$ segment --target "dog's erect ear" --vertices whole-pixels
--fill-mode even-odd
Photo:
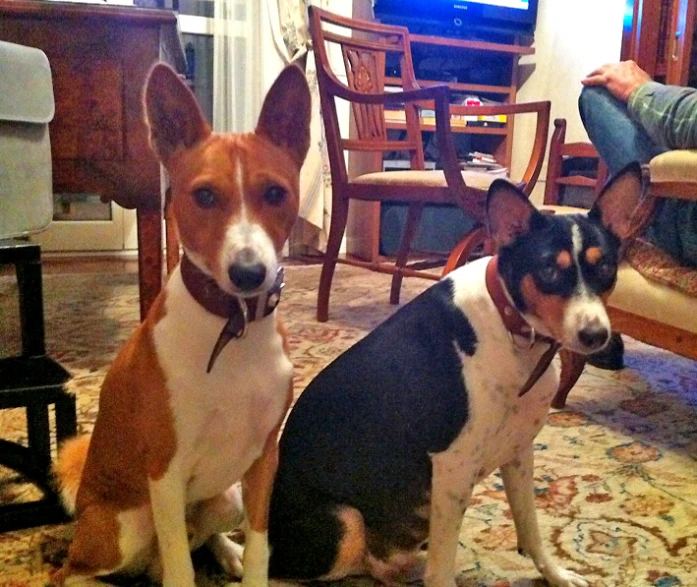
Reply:
[[[539,213],[530,202],[526,194],[508,181],[503,179],[497,179],[490,186],[487,197],[487,216],[489,233],[498,248],[504,247],[513,243],[517,237],[530,231],[533,220]]]
[[[165,166],[177,148],[188,148],[209,136],[211,131],[192,92],[174,71],[167,65],[159,63],[151,69],[146,85],[144,98],[147,122],[150,130],[150,144]]]
[[[274,144],[288,151],[293,159],[301,166],[309,148],[310,138],[311,96],[304,73],[295,65],[289,65],[281,73],[268,92],[264,101],[255,133],[266,137]]]
[[[610,180],[601,193],[591,209],[588,216],[600,222],[621,241],[625,241],[636,233],[633,218],[642,198],[643,186],[642,181],[641,168],[638,163],[631,163]]]

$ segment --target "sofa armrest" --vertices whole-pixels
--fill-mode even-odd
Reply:
[[[654,157],[649,163],[650,189],[649,193],[654,196],[686,199],[697,201],[697,149],[679,149],[665,152]]]

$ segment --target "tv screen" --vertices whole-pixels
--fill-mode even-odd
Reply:
[[[534,32],[536,21],[538,0],[375,0],[374,7],[375,16],[383,22],[407,25],[420,22],[438,23],[451,32],[455,32],[459,29],[464,30],[483,29],[498,30],[530,34]]]

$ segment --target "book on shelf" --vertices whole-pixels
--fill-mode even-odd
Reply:
[[[407,170],[411,169],[411,162],[407,159],[383,159],[383,171],[403,170]],[[426,170],[436,170],[436,162],[431,160],[427,160],[423,163]]]
[[[399,109],[385,108],[384,111],[384,115],[386,122],[406,122],[406,115],[404,110]]]
[[[482,126],[503,127],[507,121],[507,115],[484,115],[478,116],[453,114],[450,118],[451,126],[461,127],[470,126]],[[386,108],[384,111],[385,121],[402,123],[406,123],[406,116],[404,110]],[[430,109],[422,109],[420,112],[420,120],[422,124],[429,125],[435,125],[436,121],[435,112]]]
[[[469,162],[462,161],[460,164],[461,171],[476,171],[476,172],[499,177],[508,177],[509,172],[507,168],[499,165],[497,166],[487,166],[473,165]]]
[[[508,174],[508,169],[497,162],[495,157],[491,154],[477,151],[469,152],[465,159],[460,162],[460,166],[462,170],[479,171],[489,174],[507,176]]]
[[[474,171],[500,177],[508,177],[508,169],[496,163],[482,163],[471,160],[463,160],[459,162],[461,170],[466,171]],[[409,159],[383,159],[383,171],[408,170],[412,168]],[[433,170],[437,169],[437,165],[435,161],[429,160],[425,160],[425,169],[429,170]]]

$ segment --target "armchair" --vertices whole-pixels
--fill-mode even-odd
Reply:
[[[675,260],[642,239],[636,239],[628,248],[619,269],[616,286],[608,301],[608,311],[613,330],[641,341],[692,359],[697,358],[697,269],[679,265]],[[664,153],[651,160],[647,167],[648,190],[647,205],[636,218],[637,233],[648,223],[658,200],[665,197],[697,200],[697,150],[676,150]],[[568,150],[564,143],[565,120],[555,120],[555,127],[563,132],[554,132],[550,148],[545,204],[558,204],[558,190],[549,186],[558,186],[559,160]],[[568,393],[580,376],[586,361],[583,356],[563,351],[561,355],[562,363],[562,381],[552,404],[556,408],[564,407]],[[591,144],[584,144],[585,156],[599,156]]]
[[[455,113],[468,115],[503,114],[510,116],[525,113],[537,115],[537,126],[529,162],[518,184],[527,194],[531,192],[539,176],[546,146],[550,106],[549,102],[479,107],[451,107],[449,88],[443,85],[420,88],[416,81],[412,63],[409,32],[405,28],[346,18],[309,6],[310,31],[316,60],[321,106],[332,178],[332,202],[331,223],[318,292],[317,319],[322,322],[328,319],[329,296],[335,267],[338,261],[393,275],[390,302],[398,304],[402,278],[406,276],[418,276],[437,280],[442,275],[416,269],[407,263],[411,247],[425,204],[456,204],[475,224],[459,243],[448,260],[446,271],[466,260],[487,235],[483,225],[487,190],[493,179],[489,174],[460,170],[450,126],[450,116]],[[407,220],[394,263],[364,261],[352,258],[339,259],[339,251],[346,227],[350,200],[396,202],[408,204]],[[367,173],[350,178],[345,159],[345,151],[372,153],[399,151],[409,153],[410,170]],[[434,108],[436,120],[435,132],[442,170],[426,171],[418,110],[423,107]],[[406,119],[406,137],[393,140],[387,133],[384,110],[389,104],[404,107]],[[396,56],[400,64],[402,91],[385,91],[385,66],[388,54]],[[336,109],[338,100],[350,102],[355,128],[355,137],[343,136]],[[343,71],[336,71],[333,65],[334,50],[342,57]]]

